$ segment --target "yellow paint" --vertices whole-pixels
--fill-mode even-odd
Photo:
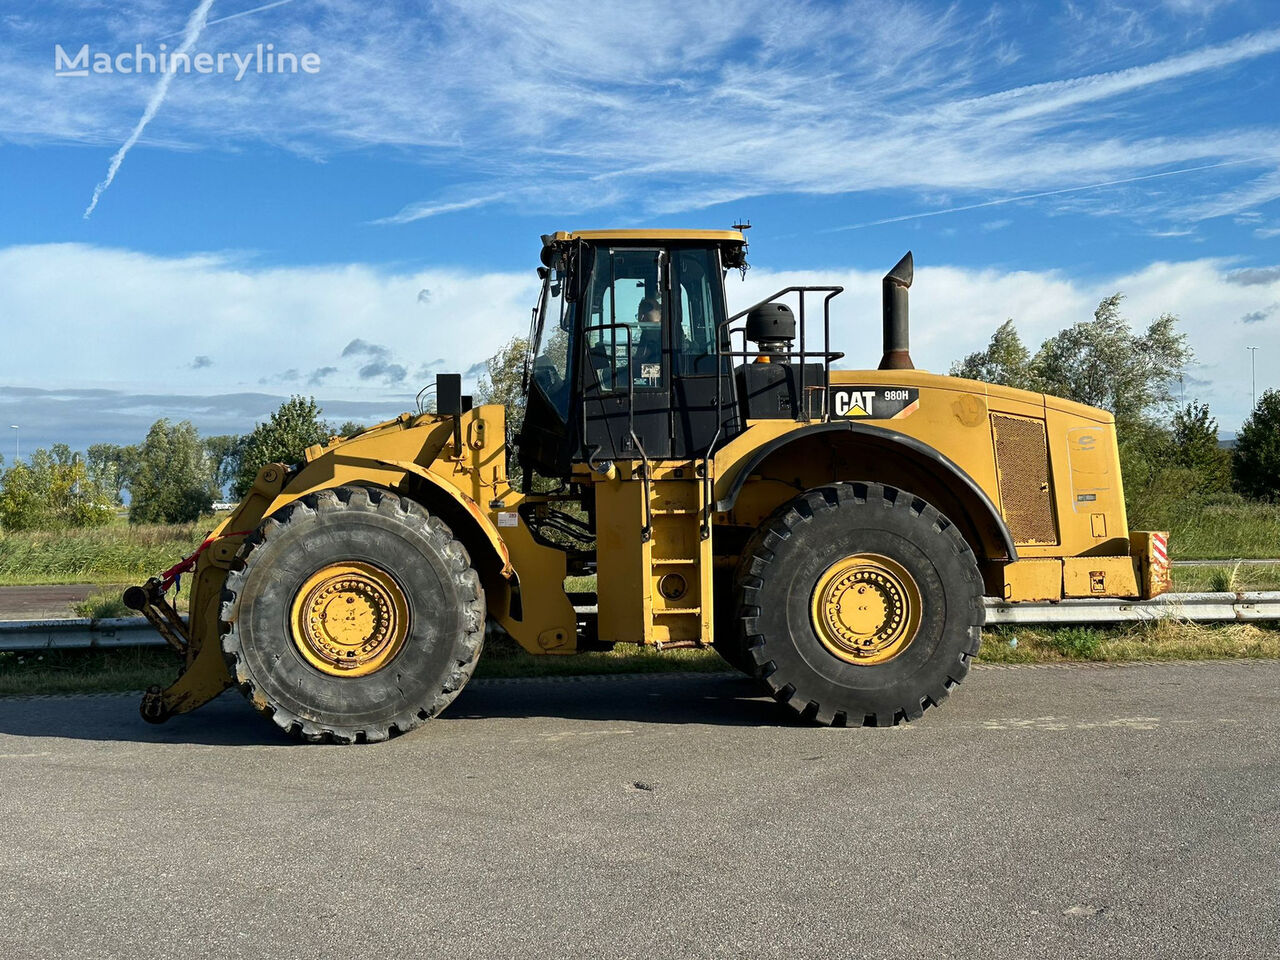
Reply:
[[[1063,559],[1063,596],[1075,598],[1084,597],[1139,597],[1141,593],[1139,586],[1138,565],[1136,559],[1127,555],[1122,557],[1071,557]]]
[[[1018,545],[1019,559],[1056,558],[1093,553],[1123,557],[1130,551],[1113,422],[1110,413],[1058,398],[915,370],[884,371],[832,371],[832,384],[918,388],[920,405],[912,416],[898,420],[859,418],[859,422],[878,426],[915,438],[945,455],[981,487],[998,509],[1002,508],[990,420],[992,414],[1044,421],[1049,464],[1050,504],[1058,542]],[[820,462],[800,463],[783,453],[776,470],[746,484],[734,511],[719,520],[753,527],[772,511],[804,489],[839,480],[882,480],[882,468],[871,456],[859,455],[833,465],[831,452],[839,439],[828,433],[820,445],[825,452]],[[742,464],[766,442],[811,425],[792,420],[759,420],[716,452],[715,462],[716,498],[725,496]],[[1085,435],[1091,438],[1091,460],[1074,460],[1079,474],[1073,477],[1070,447],[1082,448]],[[1105,538],[1094,537],[1094,514],[1102,514]],[[1075,510],[1076,495],[1093,494],[1086,510]],[[932,478],[923,475],[916,482],[927,484]]]
[[[377,672],[393,660],[402,648],[410,630],[409,605],[401,587],[390,574],[371,563],[349,561],[324,566],[308,578],[295,594],[290,613],[291,640],[306,661],[323,673],[341,677],[362,677]]]
[[[712,241],[746,243],[745,236],[740,230],[659,229],[604,229],[581,231],[559,231],[553,234],[554,241],[578,240],[591,241],[651,241],[658,243],[665,241],[685,241],[708,240]]]
[[[923,606],[919,588],[907,570],[891,558],[873,554],[857,554],[842,559],[831,565],[817,581],[810,598],[811,620],[818,639],[834,657],[853,664],[872,665],[889,661],[907,649],[918,631]]]
[[[1020,560],[1001,567],[1002,588],[997,595],[1008,601],[1044,601],[1061,599],[1063,587],[1062,560],[1054,558]]]
[[[614,479],[599,478],[593,487],[597,514],[597,584],[600,640],[666,646],[698,646],[710,643],[713,618],[711,579],[714,562],[711,537],[701,537],[701,524],[706,503],[700,463],[684,461],[654,465],[648,486],[649,508],[645,507],[645,484],[636,464],[625,464]],[[642,536],[648,522],[650,538]]]

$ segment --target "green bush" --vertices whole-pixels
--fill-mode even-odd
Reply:
[[[37,449],[27,463],[18,462],[0,476],[0,525],[7,531],[46,530],[98,526],[109,523],[114,513],[111,497],[89,481],[84,459],[64,444],[56,444],[51,450]]]

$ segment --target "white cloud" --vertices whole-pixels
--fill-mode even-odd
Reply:
[[[370,210],[367,217],[394,224],[495,203],[564,213],[624,204],[650,217],[770,193],[843,193],[880,190],[933,191],[988,199],[1141,176],[1178,167],[1245,161],[1239,175],[1267,176],[1280,158],[1280,125],[1263,104],[1242,101],[1218,79],[1276,56],[1280,31],[1266,30],[1197,46],[1184,29],[1157,31],[1154,22],[1108,4],[1070,4],[1071,25],[1043,18],[1018,41],[1035,49],[1013,60],[996,11],[974,14],[915,2],[778,5],[770,0],[715,0],[695,5],[648,0],[627,4],[625,16],[604,14],[597,4],[484,0],[434,3],[426,16],[417,4],[313,0],[211,25],[201,42],[242,50],[268,38],[280,49],[320,52],[324,66],[315,77],[184,77],[171,90],[155,135],[175,145],[221,149],[256,141],[313,157],[372,145],[464,171],[466,184],[402,198],[398,209]],[[136,114],[139,84],[127,78],[55,81],[47,50],[22,36],[0,41],[0,137],[21,141],[111,142]],[[54,0],[47,6],[72,24],[79,17],[111,42],[128,43],[172,30],[172,12],[144,3],[135,21],[74,0]],[[1205,201],[1185,217],[1215,216],[1214,199],[1238,185],[1203,173],[1189,179]],[[1194,186],[1165,181],[1151,207],[1166,210]],[[1083,48],[1097,65],[1090,69],[1064,67]],[[1203,122],[1184,123],[1188,91]],[[1257,190],[1227,205],[1266,201],[1269,192]],[[1078,31],[1084,23],[1107,26],[1086,42]],[[1235,121],[1220,120],[1216,105],[1230,104]]]
[[[0,248],[0,316],[7,318],[5,387],[57,389],[105,388],[146,396],[238,393],[259,389],[321,391],[329,400],[375,402],[408,410],[418,388],[441,370],[466,371],[525,329],[538,286],[534,272],[480,273],[436,269],[398,273],[356,264],[303,268],[267,268],[226,254],[163,258],[117,249],[63,244]],[[919,367],[945,373],[953,360],[982,347],[998,324],[1013,317],[1029,346],[1090,315],[1098,300],[1119,289],[1127,295],[1125,312],[1139,327],[1165,311],[1180,315],[1199,362],[1191,373],[1209,386],[1187,392],[1209,402],[1225,428],[1234,429],[1249,411],[1248,345],[1258,345],[1259,389],[1280,384],[1280,266],[1235,270],[1225,261],[1204,259],[1177,263],[1158,262],[1123,275],[1092,279],[1073,278],[1059,272],[919,266],[912,292],[912,352]],[[880,280],[888,262],[875,269],[844,269],[818,273],[751,270],[744,282],[730,274],[731,307],[741,308],[789,284],[841,284],[847,289],[833,303],[833,347],[847,352],[847,368],[875,368],[880,354]],[[418,300],[423,288],[432,290],[429,304]]]
[[[0,316],[6,317],[6,352],[23,363],[6,369],[5,382],[18,386],[97,385],[142,392],[172,391],[219,393],[287,381],[283,374],[295,370],[330,393],[363,399],[399,398],[406,408],[421,384],[408,375],[437,359],[451,358],[456,370],[493,353],[513,332],[524,329],[538,285],[532,266],[526,275],[469,273],[446,270],[393,273],[358,264],[323,267],[262,268],[222,254],[167,258],[76,244],[9,247],[0,251]],[[191,356],[208,358],[208,364],[193,368]],[[422,289],[432,290],[429,304],[418,300]],[[355,339],[366,347],[350,349]]]

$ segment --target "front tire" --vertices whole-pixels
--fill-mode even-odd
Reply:
[[[981,576],[972,550],[951,521],[920,497],[879,483],[840,483],[808,491],[777,510],[756,531],[746,549],[736,579],[738,630],[759,676],[774,698],[802,717],[821,724],[887,726],[919,718],[924,710],[941,702],[966,675],[979,646],[985,614]]]
[[[253,706],[289,733],[306,740],[344,743],[383,740],[412,730],[447,707],[472,674],[482,646],[485,614],[484,593],[466,551],[446,525],[419,505],[381,488],[350,486],[309,494],[268,518],[245,542],[225,583],[221,609],[223,651],[232,677]]]

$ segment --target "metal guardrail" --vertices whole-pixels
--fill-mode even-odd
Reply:
[[[0,621],[0,652],[18,652],[54,649],[82,649],[100,647],[164,646],[165,642],[144,617],[96,620],[64,619],[25,621]]]
[[[988,599],[987,624],[1099,624],[1169,619],[1203,622],[1280,620],[1280,591],[1228,593],[1169,593],[1144,602],[1109,599],[1085,599],[1044,602],[1005,603]]]
[[[1174,593],[1143,601],[1107,599],[1074,599],[1058,601],[1007,603],[987,598],[987,625],[1023,624],[1034,625],[1104,624],[1169,619],[1203,622],[1280,620],[1280,591],[1227,593]],[[143,617],[95,620],[0,621],[0,652],[33,652],[42,650],[158,646],[166,644]],[[595,614],[595,606],[575,607],[580,614]]]

